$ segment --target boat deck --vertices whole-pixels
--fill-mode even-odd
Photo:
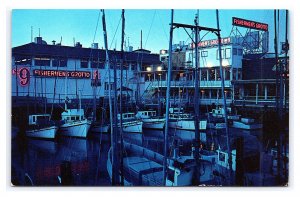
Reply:
[[[130,180],[128,180],[134,184],[132,185],[138,185],[157,186],[162,186],[163,184],[162,180],[163,174],[163,166],[153,161],[147,159],[143,157],[127,157],[125,158],[124,159],[124,166],[126,170],[125,172],[127,176]]]

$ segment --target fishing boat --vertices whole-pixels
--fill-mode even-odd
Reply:
[[[182,113],[180,109],[176,108],[172,108],[170,109],[172,113],[169,114],[169,128],[173,129],[175,133],[175,135],[184,141],[193,141],[195,138],[195,120],[192,114],[188,113]],[[207,128],[207,120],[203,119],[199,120],[199,130],[203,132],[200,132],[200,140],[202,141],[206,141],[206,133],[204,132]],[[171,131],[169,135],[170,135],[174,134]]]
[[[51,115],[49,114],[31,114],[33,115],[29,115],[28,122],[28,127],[25,132],[27,137],[38,138],[50,139],[54,139],[57,131],[58,127],[54,125],[54,123],[50,121],[51,117]]]
[[[225,118],[225,112],[224,108],[220,107],[215,108],[217,109],[212,109],[212,111],[208,113],[207,120],[208,118],[207,128],[212,129],[226,129]],[[233,114],[231,109],[230,107],[226,107],[227,113],[227,118],[230,122],[235,121],[240,119],[240,115],[234,114]]]
[[[165,124],[165,118],[160,117],[156,115],[156,111],[138,111],[136,115],[137,118],[142,120],[143,124],[143,128],[148,129],[163,129]]]
[[[65,136],[78,137],[86,138],[91,125],[91,122],[88,120],[84,118],[84,113],[83,109],[68,109],[62,113],[62,120],[65,122],[60,127],[59,135]]]
[[[142,128],[143,122],[140,120],[139,120],[136,118],[134,113],[123,113],[122,116],[122,124],[123,132],[128,133],[142,133]],[[121,114],[118,114],[117,117],[119,121],[121,118]],[[121,126],[119,125],[118,125],[119,127]]]
[[[194,170],[196,166],[195,160],[193,155],[180,156],[176,153],[179,151],[174,151],[173,157],[168,158],[168,162],[167,177],[164,183],[163,176],[163,160],[164,156],[157,152],[153,151],[148,148],[137,145],[132,143],[124,142],[124,148],[127,154],[123,159],[124,177],[124,185],[139,186],[187,186],[192,185],[193,180]],[[199,179],[203,184],[208,183],[213,183],[215,178],[213,174],[215,169],[215,163],[217,160],[217,153],[211,153],[207,154],[207,152],[201,156],[201,167],[200,165],[201,173]],[[108,153],[107,168],[108,173],[111,179],[112,177],[112,153],[111,148]]]

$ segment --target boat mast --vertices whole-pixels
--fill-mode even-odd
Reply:
[[[122,116],[122,95],[123,77],[123,69],[124,51],[123,47],[124,45],[125,24],[125,11],[126,10],[122,9],[122,28],[121,45],[121,54],[120,71],[120,139],[121,143],[120,148],[120,165],[121,181],[121,185],[124,185],[124,178],[123,161],[123,150],[122,152],[123,146],[123,136],[122,121],[123,123]]]
[[[165,186],[166,184],[167,167],[167,163],[168,145],[168,132],[169,116],[170,98],[170,86],[172,66],[172,51],[173,33],[173,19],[174,11],[172,8],[171,13],[171,19],[170,30],[169,49],[168,70],[167,81],[166,102],[166,118],[165,123],[164,142],[164,152],[163,171],[163,182]]]
[[[232,164],[231,150],[230,145],[230,141],[228,123],[227,108],[225,94],[224,85],[225,87],[224,81],[223,70],[222,61],[221,42],[221,38],[219,22],[219,12],[217,8],[216,12],[217,24],[217,29],[218,31],[216,32],[218,39],[219,58],[220,70],[221,83],[222,91],[223,102],[224,110],[224,116],[226,128],[226,141],[228,154],[229,172],[230,170],[229,177],[229,181],[231,182]]]
[[[102,11],[102,18],[103,30],[104,42],[106,54],[106,69],[108,69],[108,73],[109,77],[108,80],[109,86],[108,84],[109,94],[109,106],[110,120],[111,138],[112,156],[112,185],[116,185],[115,184],[118,179],[118,175],[116,170],[118,169],[116,165],[116,152],[115,147],[116,149],[115,142],[116,144],[115,137],[115,131],[113,127],[113,117],[112,110],[111,91],[111,79],[110,66],[108,50],[107,37],[106,26],[105,17],[105,13],[103,9]],[[116,124],[115,125],[116,127]]]
[[[195,159],[196,163],[195,174],[195,184],[198,185],[199,183],[199,178],[197,177],[200,177],[199,168],[199,155],[200,149],[199,151],[200,146],[200,142],[199,123],[199,78],[198,71],[199,73],[198,50],[198,38],[199,34],[198,23],[198,18],[199,16],[197,12],[197,15],[194,21],[195,25],[194,32],[195,30],[195,40],[194,45],[195,43],[195,83],[194,100],[195,114],[194,119],[195,123],[195,145],[194,143],[195,149]]]

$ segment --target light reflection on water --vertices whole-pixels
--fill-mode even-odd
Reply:
[[[107,156],[110,145],[110,134],[92,134],[86,139],[66,137],[58,137],[55,141],[31,139],[19,136],[12,141],[12,171],[11,173],[13,185],[31,185],[31,182],[25,178],[25,174],[28,174],[34,185],[41,186],[53,186],[60,185],[59,182],[58,176],[61,176],[61,166],[62,162],[67,161],[71,163],[72,179],[72,186],[109,186],[111,185],[106,166]],[[142,145],[156,152],[163,154],[163,137],[151,136],[143,136]],[[183,150],[185,153],[190,154],[191,146],[184,145],[185,150]],[[169,141],[169,149],[174,145],[174,141]],[[207,140],[211,143],[209,140],[213,138],[207,133]],[[254,145],[252,140],[251,145],[259,149],[258,145]],[[171,135],[175,136],[175,131],[170,131]],[[226,139],[219,138],[221,141]],[[177,144],[179,146],[183,145]]]
[[[34,185],[46,186],[59,185],[59,181],[58,177],[61,173],[60,165],[65,161],[71,162],[72,178],[73,185],[83,186],[106,185],[110,185],[110,183],[107,172],[106,167],[107,153],[111,142],[103,139],[100,146],[100,136],[94,136],[87,139],[72,138],[66,137],[59,138],[53,141],[22,138],[17,138],[12,141],[12,184],[17,185],[28,185],[32,184],[25,178],[25,174],[28,174]]]

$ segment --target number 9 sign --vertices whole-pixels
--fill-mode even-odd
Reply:
[[[18,74],[19,74],[18,76],[20,80],[20,84],[21,86],[25,86],[29,84],[30,78],[30,72],[28,68],[24,67],[20,69]]]

